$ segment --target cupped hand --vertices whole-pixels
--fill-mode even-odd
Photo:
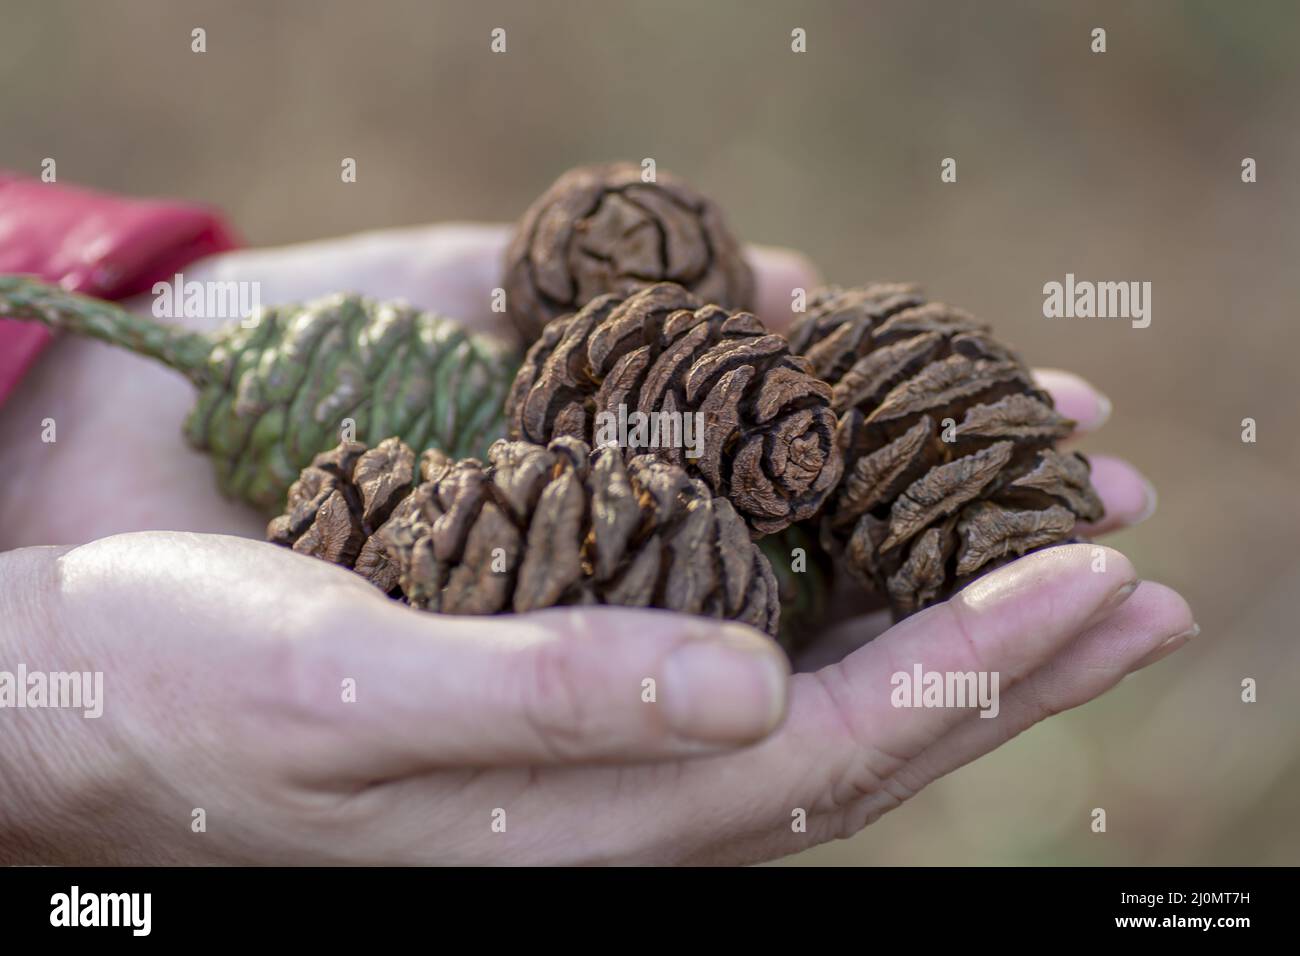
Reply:
[[[1140,584],[1122,555],[1086,544],[1052,548],[989,574],[950,601],[887,630],[879,616],[850,620],[817,644],[792,679],[774,646],[747,629],[662,613],[609,609],[561,610],[492,621],[424,615],[393,603],[346,571],[257,542],[205,535],[147,534],[112,537],[72,549],[35,548],[0,555],[0,645],[33,668],[104,671],[105,716],[90,721],[56,710],[22,712],[21,732],[0,743],[12,772],[0,780],[0,843],[15,860],[322,862],[708,862],[761,860],[850,833],[952,769],[987,752],[1041,718],[1097,696],[1126,674],[1176,649],[1193,630],[1183,599],[1157,584]],[[188,384],[165,369],[94,342],[62,340],[0,417],[0,443],[11,469],[0,499],[0,544],[77,543],[122,531],[156,528],[262,535],[262,518],[216,494],[208,461],[182,444],[179,425],[193,397]],[[259,281],[264,302],[297,300],[345,288],[440,310],[486,332],[508,331],[488,306],[506,236],[505,227],[439,226],[221,256],[187,270],[187,278]],[[895,709],[890,678],[918,663],[927,671],[997,671],[1002,698],[994,719],[967,709]],[[1107,506],[1099,534],[1149,515],[1155,497],[1136,469],[1117,459],[1093,456],[1094,481]],[[787,252],[753,249],[762,318],[778,329],[789,323],[790,289],[817,282],[805,259]],[[1106,401],[1076,376],[1046,370],[1039,380],[1086,432],[1105,420]],[[57,420],[58,442],[39,441],[44,418]],[[201,809],[206,833],[190,826]]]
[[[792,678],[777,647],[753,630],[664,612],[583,608],[483,620],[423,614],[391,601],[348,571],[264,544],[228,536],[136,532],[69,549],[35,548],[0,554],[0,648],[31,671],[101,671],[102,717],[65,709],[8,710],[0,747],[0,863],[403,863],[475,864],[748,862],[771,858],[854,832],[946,772],[989,751],[1041,718],[1089,700],[1156,656],[1193,625],[1186,606],[1171,590],[1137,581],[1123,555],[1085,544],[1034,553],[983,578],[948,602],[917,614],[841,661]],[[996,672],[1000,695],[995,718],[969,709],[896,709],[891,676],[917,663],[927,671]]]

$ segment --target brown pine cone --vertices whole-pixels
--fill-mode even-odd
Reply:
[[[572,604],[600,604],[660,608],[747,623],[775,636],[779,625],[779,587],[767,559],[750,538],[747,527],[726,500],[712,497],[704,483],[666,462],[644,455],[625,463],[615,448],[594,453],[580,441],[561,437],[547,447],[499,440],[490,450],[488,466],[473,458],[455,461],[430,451],[420,461],[423,482],[413,487],[415,453],[395,438],[369,451],[357,443],[346,443],[318,457],[290,490],[290,510],[269,525],[268,538],[298,551],[353,568],[388,593],[405,597],[414,607],[447,613],[490,614]]]
[[[681,286],[663,282],[627,297],[610,294],[595,299],[578,313],[552,322],[526,355],[506,403],[511,437],[541,444],[563,435],[600,445],[616,440],[609,425],[636,413],[701,414],[702,432],[691,457],[682,446],[657,448],[657,455],[704,479],[713,494],[727,498],[758,535],[778,531],[817,512],[840,478],[843,463],[836,443],[837,419],[830,407],[831,387],[810,374],[808,361],[792,354],[784,337],[768,332],[754,315],[704,304]],[[623,451],[629,457],[649,447],[644,444]]]
[[[533,343],[550,320],[578,310],[596,296],[608,293],[624,295],[659,281],[677,282],[707,300],[735,310],[753,307],[754,278],[739,245],[726,226],[716,206],[683,181],[667,173],[657,173],[655,183],[642,182],[642,168],[633,162],[577,167],[562,175],[525,213],[507,250],[505,284],[509,313],[527,344]]]
[[[497,442],[489,453],[489,465],[470,459],[454,463],[415,490],[411,514],[388,524],[379,534],[400,572],[400,586],[412,606],[446,613],[479,614],[528,611],[557,605],[596,604],[658,608],[741,621],[775,635],[779,624],[779,590],[768,561],[750,539],[745,524],[726,500],[713,497],[703,482],[691,479],[681,468],[645,455],[626,463],[615,448],[595,451],[580,441],[560,437],[545,447],[522,442]]]
[[[791,348],[809,359],[814,373],[833,385],[833,408],[844,417],[840,437],[846,472],[822,519],[822,539],[829,549],[844,553],[849,570],[887,595],[898,618],[945,598],[972,579],[1024,553],[1071,539],[1077,519],[1096,521],[1104,512],[1090,481],[1088,461],[1080,454],[1058,452],[1054,447],[1075,425],[1055,412],[1051,397],[1036,385],[1020,357],[991,338],[988,327],[949,305],[926,303],[914,286],[881,283],[853,289],[826,288],[816,292],[791,335]]]
[[[289,489],[286,513],[270,521],[266,534],[270,541],[357,571],[385,592],[394,593],[398,585],[398,569],[389,562],[387,551],[373,535],[392,517],[410,511],[409,496],[416,486],[416,453],[399,438],[387,438],[372,450],[357,441],[344,442],[329,451],[318,454]],[[448,461],[439,451],[425,451],[418,464],[422,481],[444,469]]]

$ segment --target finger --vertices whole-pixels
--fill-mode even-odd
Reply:
[[[1157,506],[1157,494],[1153,485],[1132,465],[1121,459],[1104,455],[1089,456],[1092,483],[1103,501],[1105,512],[1101,520],[1094,523],[1080,523],[1078,533],[1088,537],[1094,537],[1138,524],[1153,516]]]
[[[1081,537],[1092,539],[1144,522],[1155,513],[1158,495],[1152,483],[1128,462],[1111,456],[1089,456],[1092,483],[1103,503],[1104,513],[1100,521],[1092,523],[1080,522],[1076,530]],[[888,625],[888,617],[878,611],[879,596],[859,587],[855,582],[843,582],[836,595],[842,620],[800,651],[795,660],[797,672],[805,672],[844,658],[850,652],[884,631]]]
[[[1141,523],[1153,515],[1156,508],[1156,492],[1154,486],[1133,466],[1124,460],[1108,456],[1090,456],[1092,482],[1104,505],[1104,517],[1096,523],[1080,523],[1076,530],[1080,536],[1091,539]],[[888,615],[878,610],[879,596],[868,592],[856,583],[845,581],[836,596],[841,606],[840,621],[800,651],[795,660],[797,672],[806,672],[842,659],[855,649],[885,631],[889,623]]]
[[[434,225],[380,230],[278,247],[240,251],[212,257],[187,268],[187,274],[200,281],[256,281],[261,304],[270,305],[305,300],[345,290],[384,300],[403,299],[423,309],[451,316],[483,332],[514,335],[503,313],[492,312],[492,290],[501,284],[502,259],[510,229],[504,224],[442,223]]]
[[[792,679],[790,714],[781,730],[752,750],[727,758],[732,770],[723,778],[714,771],[715,761],[689,765],[684,770],[698,800],[725,816],[724,807],[755,803],[757,795],[737,791],[765,780],[759,814],[788,820],[792,807],[846,807],[863,792],[873,792],[904,765],[949,732],[965,716],[959,710],[894,707],[894,674],[913,674],[915,664],[925,672],[998,672],[1001,688],[1011,687],[1054,656],[1095,619],[1108,614],[1131,594],[1137,578],[1129,561],[1119,553],[1094,546],[1068,545],[1033,553],[983,577],[946,602],[913,616],[839,663]]]
[[[867,797],[856,810],[858,829],[936,779],[993,750],[1048,717],[1082,705],[1108,691],[1129,674],[1177,650],[1199,632],[1187,602],[1174,590],[1156,583],[1142,582],[1131,598],[1113,614],[1093,626],[1048,663],[1000,697],[994,717],[969,714],[958,726],[899,771],[888,790]]]
[[[1155,486],[1132,465],[1120,459],[1102,455],[1089,455],[1092,482],[1105,504],[1105,516],[1096,523],[1080,525],[1079,533],[1093,537],[1141,523],[1153,515],[1158,504]],[[1110,400],[1081,377],[1070,372],[1054,369],[1036,369],[1034,375],[1039,384],[1051,394],[1058,410],[1077,423],[1076,434],[1084,434],[1098,430],[1110,417],[1112,406]]]
[[[186,272],[199,281],[258,281],[261,302],[268,305],[302,300],[346,290],[381,299],[404,299],[415,305],[453,317],[482,332],[512,339],[516,333],[506,313],[493,311],[493,291],[502,284],[505,252],[513,226],[493,223],[444,223],[375,231],[272,248],[225,253],[191,265]],[[811,288],[819,279],[807,258],[794,251],[770,247],[748,246],[745,254],[755,270],[758,311],[780,329],[790,325],[792,288]]]
[[[465,225],[453,227],[439,227],[447,230],[439,237],[441,241],[464,245],[452,282],[459,288],[459,302],[443,296],[447,314],[466,317],[501,334],[513,334],[503,314],[490,312],[490,290],[501,281],[505,247],[509,239],[510,227],[486,225]],[[797,287],[808,291],[820,282],[819,274],[809,259],[799,251],[779,247],[747,245],[744,253],[755,274],[755,311],[770,329],[785,331],[793,321],[792,294]]]
[[[430,306],[502,333],[512,330],[503,314],[491,312],[491,290],[502,282],[504,255],[513,227],[495,224],[445,224],[411,231],[406,243],[410,250],[423,254],[414,256],[417,264],[422,257],[423,265],[398,272],[391,277],[415,292],[423,283]],[[792,291],[797,288],[810,289],[820,281],[817,271],[808,258],[798,251],[779,247],[747,245],[744,253],[755,274],[755,307],[758,315],[772,328],[782,330],[792,322]],[[409,260],[410,252],[402,253]]]
[[[1057,409],[1061,414],[1077,422],[1077,433],[1087,433],[1096,431],[1109,419],[1112,409],[1111,401],[1083,378],[1068,371],[1046,368],[1034,369],[1034,376],[1039,385],[1051,394]]]
[[[868,768],[889,775],[891,765],[911,758],[938,739],[965,715],[952,709],[899,707],[893,692],[895,675],[913,675],[918,665],[923,673],[998,673],[1002,688],[1011,686],[1051,658],[1092,620],[1111,611],[1130,596],[1137,575],[1123,554],[1091,546],[1072,545],[1038,551],[980,578],[946,602],[908,618],[843,661],[810,675],[828,710],[824,716],[842,722],[849,733],[841,739],[838,753],[842,769],[864,764],[885,764]],[[1097,562],[1098,551],[1104,552],[1105,561]]]
[[[665,612],[606,608],[560,609],[507,619],[444,617],[389,604],[381,622],[371,615],[339,630],[340,637],[319,647],[313,683],[324,689],[336,689],[343,674],[356,677],[356,704],[343,709],[325,693],[319,715],[337,737],[337,751],[349,756],[351,772],[367,779],[421,773],[435,768],[646,760],[706,754],[750,743],[771,732],[784,716],[789,668],[783,652],[768,638],[744,626]]]
[[[56,608],[66,631],[122,660],[145,660],[170,692],[141,698],[144,707],[193,710],[180,724],[207,727],[209,708],[232,711],[222,742],[305,783],[367,782],[444,766],[464,767],[692,755],[749,743],[777,727],[785,711],[789,663],[774,641],[742,625],[665,612],[607,608],[562,609],[506,618],[452,616],[420,612],[392,601],[354,572],[268,544],[223,536],[143,532],[111,537],[42,560],[59,568]]]
[[[839,660],[867,641],[884,632],[888,626],[888,616],[879,612],[881,597],[854,582],[844,581],[837,586],[832,617],[839,620],[830,630],[818,635],[815,641],[802,648],[795,660],[797,672],[805,672]],[[1077,532],[1080,536],[1091,539],[1142,523],[1155,513],[1158,495],[1150,481],[1128,462],[1111,456],[1089,456],[1092,484],[1103,502],[1104,516],[1099,522],[1078,524]]]
[[[797,315],[793,311],[795,289],[802,289],[809,292],[821,282],[817,269],[807,257],[796,250],[780,247],[746,246],[745,255],[754,272],[756,285],[755,306],[757,315],[770,330],[781,332],[787,332]]]
[[[848,806],[835,806],[806,818],[806,827],[796,831],[790,825],[790,813],[772,821],[764,831],[721,847],[710,847],[694,862],[733,863],[751,862],[794,853],[830,839],[850,836],[914,795],[931,782],[984,755],[1045,718],[1080,705],[1104,693],[1156,654],[1167,654],[1195,635],[1190,609],[1179,595],[1164,586],[1143,581],[1131,597],[1111,615],[1094,624],[1048,663],[999,698],[997,717],[985,718],[971,712],[948,734]]]

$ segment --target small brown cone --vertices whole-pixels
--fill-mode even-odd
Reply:
[[[681,286],[663,282],[626,297],[605,294],[575,314],[552,322],[528,352],[506,403],[511,437],[540,444],[565,435],[596,445],[622,441],[610,426],[638,415],[650,418],[679,415],[683,424],[701,422],[696,458],[680,442],[656,449],[654,453],[704,480],[715,495],[727,498],[758,535],[776,532],[817,512],[841,476],[842,461],[836,441],[837,419],[830,406],[832,389],[809,373],[808,361],[792,354],[785,337],[766,330],[754,315],[704,304]],[[629,457],[651,450],[630,437],[623,451]]]
[[[833,410],[845,417],[840,436],[846,471],[822,518],[822,541],[846,558],[848,569],[886,594],[899,618],[944,598],[970,580],[1026,552],[1071,539],[1077,520],[1094,521],[1102,517],[1103,505],[1090,483],[1088,461],[1080,454],[1055,450],[1075,424],[1056,413],[1051,397],[1037,385],[1019,357],[991,337],[987,326],[951,306],[926,302],[913,286],[881,283],[853,289],[818,289],[791,335],[791,347],[810,361],[813,372],[833,386]]]
[[[779,625],[779,588],[767,559],[750,538],[746,525],[727,501],[712,496],[706,485],[668,462],[642,455],[626,463],[615,449],[592,451],[581,441],[562,437],[546,446],[500,441],[490,449],[488,465],[472,458],[454,462],[430,452],[421,460],[422,483],[413,486],[414,453],[393,439],[370,451],[349,442],[318,458],[293,487],[289,512],[270,523],[270,540],[357,570],[386,592],[404,596],[415,608],[459,614],[522,612],[558,605],[598,604],[665,609],[746,623],[775,636]]]
[[[753,274],[716,205],[678,177],[661,170],[648,182],[641,164],[626,162],[578,167],[566,172],[529,208],[517,226],[506,256],[505,285],[509,315],[528,345],[537,339],[548,322],[576,311],[592,299],[606,293],[626,294],[663,280],[685,286],[704,299],[734,309],[752,309],[755,284]]]
[[[439,472],[448,462],[439,451],[426,451],[417,464],[415,452],[398,438],[388,438],[371,450],[360,442],[346,442],[318,455],[289,488],[287,511],[268,524],[267,540],[357,571],[385,592],[396,592],[399,573],[374,535],[389,519],[409,508],[409,497],[418,480]]]

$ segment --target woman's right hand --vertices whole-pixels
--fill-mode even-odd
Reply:
[[[1166,587],[1142,583],[1122,554],[1088,545],[1062,546],[1027,556],[981,579],[948,602],[911,617],[837,663],[792,678],[777,645],[747,627],[663,612],[607,608],[559,609],[520,616],[471,619],[422,613],[391,601],[354,573],[268,544],[226,536],[136,532],[73,548],[32,548],[0,554],[0,659],[34,672],[103,672],[102,717],[50,708],[0,710],[0,863],[385,863],[506,864],[746,862],[768,859],[853,833],[936,778],[985,753],[1045,717],[1089,700],[1156,656],[1193,625],[1185,602]],[[999,713],[989,720],[968,709],[895,709],[890,676],[916,663],[931,671],[988,671],[1000,674]]]

